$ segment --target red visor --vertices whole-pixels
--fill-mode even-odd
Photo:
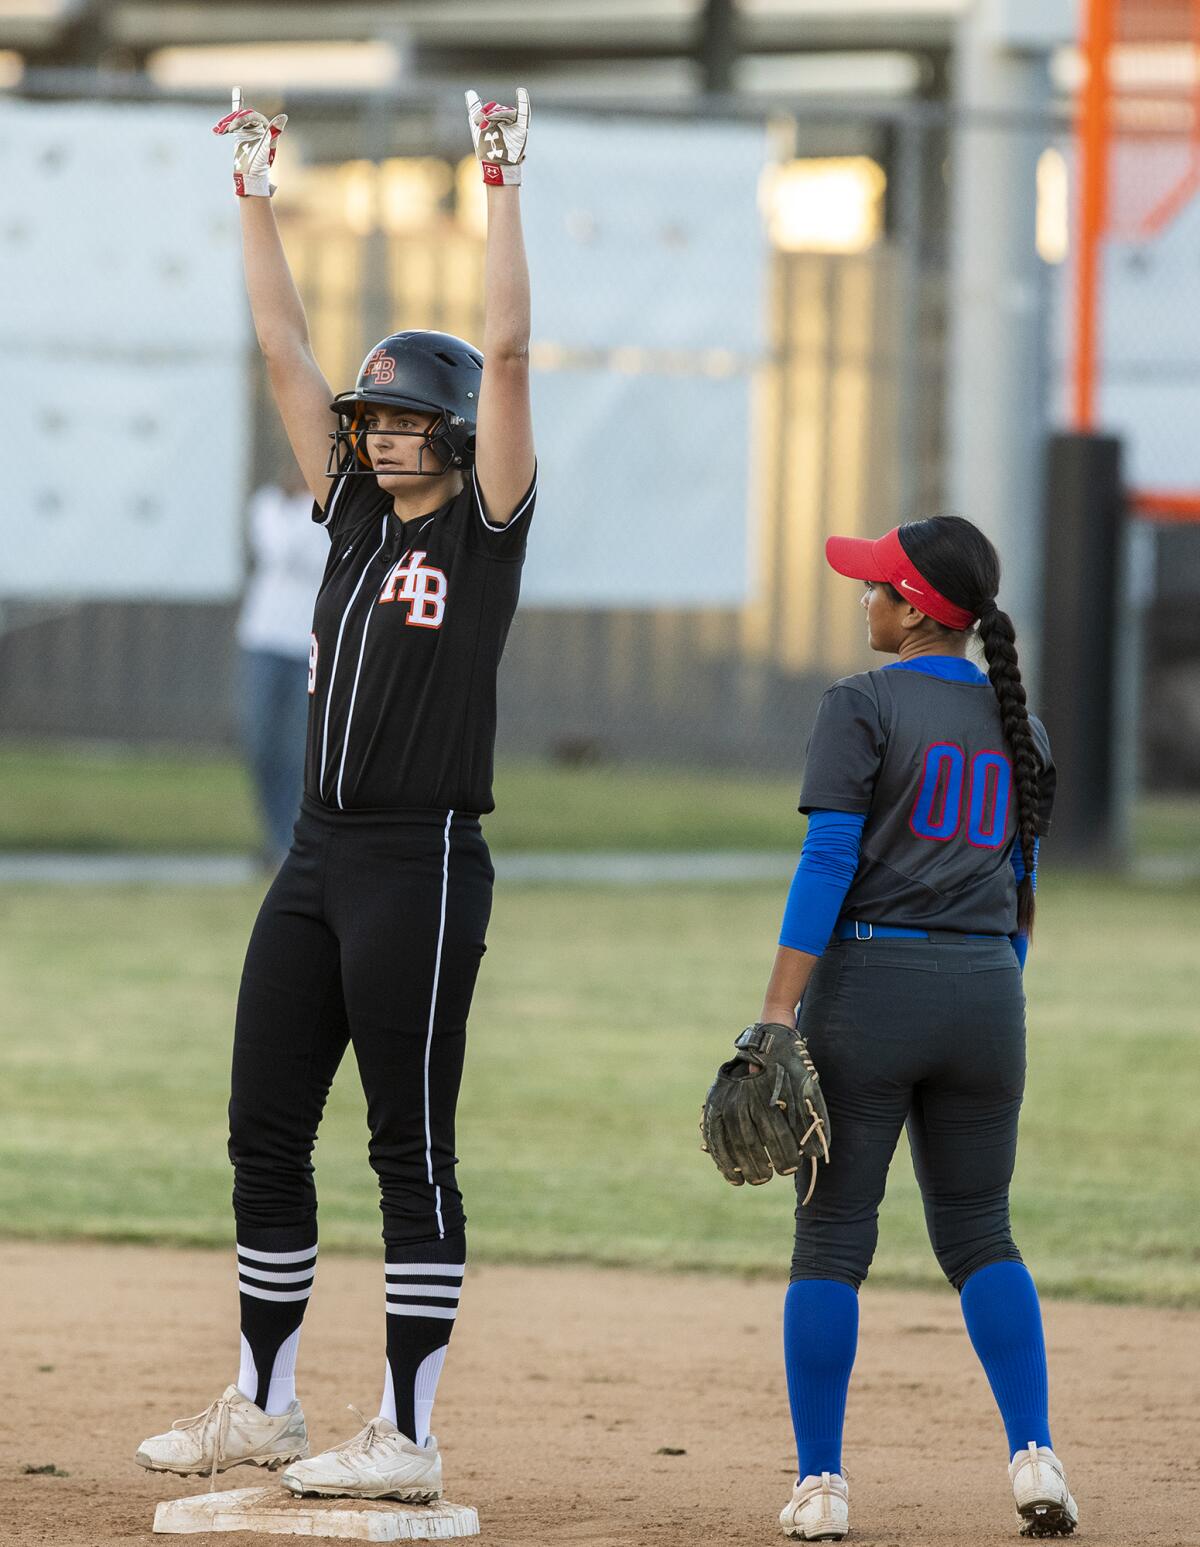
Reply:
[[[850,578],[877,583],[888,582],[918,609],[951,629],[960,630],[968,628],[976,620],[973,613],[949,600],[931,586],[914,565],[900,543],[897,527],[878,539],[831,537],[826,541],[826,556],[829,563],[837,572]]]

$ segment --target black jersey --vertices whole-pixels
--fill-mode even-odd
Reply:
[[[458,495],[430,515],[403,522],[395,516],[391,498],[371,476],[338,477],[324,511],[315,505],[313,519],[328,527],[332,548],[316,602],[310,656],[305,793],[309,799],[335,811],[430,809],[485,813],[495,808],[492,793],[497,671],[519,595],[522,564],[535,497],[536,479],[509,522],[500,528],[487,522],[473,472]]]
[[[875,924],[985,934],[1008,934],[1016,929],[1016,882],[1010,859],[1017,831],[1015,789],[997,698],[987,678],[963,661],[964,680],[950,680],[923,670],[895,665],[843,678],[823,695],[809,745],[800,801],[801,811],[824,809],[865,815],[858,870],[843,903],[843,916]],[[1038,831],[1048,831],[1056,778],[1045,728],[1031,715],[1030,722],[1040,762]]]

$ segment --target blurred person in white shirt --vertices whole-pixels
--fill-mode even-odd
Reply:
[[[314,603],[330,551],[324,529],[312,521],[312,497],[297,466],[288,458],[281,465],[276,480],[255,490],[249,505],[248,536],[253,568],[237,624],[237,641],[240,651],[238,695],[242,746],[253,777],[264,830],[264,859],[274,869],[289,849],[303,784],[311,627]]]

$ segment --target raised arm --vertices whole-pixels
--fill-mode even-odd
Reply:
[[[234,182],[240,209],[246,287],[257,339],[265,361],[273,395],[298,465],[314,498],[323,508],[330,486],[326,473],[330,434],[338,422],[329,405],[333,395],[313,355],[303,306],[290,272],[271,205],[269,171],[278,138],[287,120],[284,114],[268,122],[261,114],[242,107],[240,90],[234,88],[232,112],[213,128],[215,133],[233,135],[236,144]]]
[[[476,438],[476,476],[488,521],[498,526],[509,522],[532,483],[535,461],[529,389],[530,286],[520,215],[520,181],[529,121],[528,92],[518,89],[516,109],[481,101],[473,91],[466,94],[471,128],[487,191],[488,220],[485,264],[483,353],[485,361],[480,394]]]

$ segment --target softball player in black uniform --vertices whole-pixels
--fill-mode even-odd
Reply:
[[[143,1443],[136,1458],[150,1469],[214,1474],[240,1463],[287,1469],[281,1480],[295,1492],[429,1501],[441,1493],[441,1460],[428,1422],[461,1291],[466,1257],[463,1205],[455,1177],[454,1121],[468,1014],[490,911],[493,873],[478,818],[490,811],[497,669],[516,604],[536,485],[528,385],[529,287],[517,201],[530,112],[523,89],[514,110],[467,95],[470,125],[488,189],[484,353],[445,333],[402,332],[383,339],[366,357],[353,388],[334,398],[316,362],[270,207],[268,172],[285,118],[270,121],[240,105],[216,129],[236,136],[235,171],[251,310],[281,416],[331,542],[312,627],[305,793],[291,851],[262,906],[247,952],[237,1007],[230,1118],[242,1331],[239,1379],[203,1414]],[[367,1099],[371,1163],[379,1178],[385,1247],[386,1361],[381,1412],[352,1441],[311,1458],[293,1376],[301,1322],[315,1277],[317,1232],[311,1153],[328,1090],[347,1045],[352,1045]]]
[[[842,679],[824,695],[810,740],[800,805],[810,822],[762,1012],[762,1024],[797,1025],[818,1072],[828,1112],[830,1154],[809,1202],[798,1201],[791,1281],[785,1307],[785,1350],[789,1395],[798,1449],[798,1483],[780,1518],[787,1535],[806,1540],[840,1539],[848,1530],[847,1486],[841,1468],[842,1424],[857,1335],[857,1291],[871,1264],[887,1172],[902,1126],[907,1128],[934,1252],[960,1295],[966,1325],[989,1378],[1006,1427],[1011,1480],[1023,1534],[1069,1534],[1078,1516],[1049,1437],[1044,1339],[1036,1290],[1011,1235],[1008,1204],[1025,1070],[1023,960],[1033,917],[1037,837],[1048,825],[1055,776],[1045,731],[1026,711],[1011,620],[996,606],[1000,561],[984,535],[962,518],[939,517],[902,526],[877,541],[831,538],[826,556],[837,571],[863,581],[871,648],[900,657],[887,667]],[[975,624],[988,667],[986,676],[966,658]]]

